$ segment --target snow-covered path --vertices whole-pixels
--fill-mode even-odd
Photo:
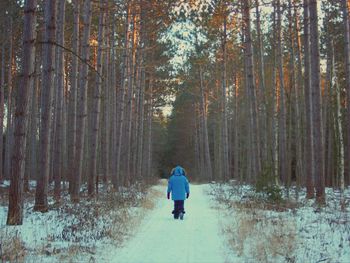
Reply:
[[[191,191],[190,198],[185,201],[185,207],[186,213],[183,221],[173,219],[171,214],[173,202],[164,198],[160,200],[155,208],[143,221],[136,232],[135,236],[128,241],[123,248],[116,249],[108,256],[109,262],[128,263],[145,263],[149,262],[156,263],[174,262],[189,263],[195,262],[202,263],[220,263],[225,262],[225,255],[223,247],[223,239],[220,235],[219,230],[217,212],[210,207],[210,198],[205,193],[206,185],[191,185]],[[166,191],[163,185],[164,197]]]

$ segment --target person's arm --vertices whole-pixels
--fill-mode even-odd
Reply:
[[[172,190],[171,177],[168,181],[167,196],[168,199],[170,199],[170,193]]]
[[[188,180],[185,176],[185,188],[187,195],[186,197],[188,198],[190,193],[189,184]]]

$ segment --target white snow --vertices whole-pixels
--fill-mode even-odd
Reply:
[[[166,180],[148,189],[147,195],[139,191],[138,187],[125,189],[113,194],[101,188],[101,197],[99,202],[82,199],[81,205],[72,205],[66,195],[60,207],[55,207],[50,198],[50,211],[44,214],[33,212],[33,197],[28,196],[25,205],[25,217],[23,226],[6,226],[7,203],[4,198],[0,200],[0,260],[26,262],[87,262],[130,263],[162,263],[183,262],[187,263],[294,262],[315,262],[350,263],[350,214],[349,210],[350,188],[345,191],[346,201],[345,209],[340,209],[338,192],[327,188],[327,206],[319,208],[313,202],[305,199],[305,190],[301,189],[298,204],[281,210],[261,208],[265,205],[262,201],[254,202],[258,196],[249,185],[216,184],[190,185],[191,191],[190,198],[185,201],[185,220],[174,220],[172,214],[173,202],[166,199]],[[10,260],[2,256],[6,251],[16,253]],[[294,190],[291,190],[291,199],[295,198]],[[7,182],[0,187],[7,188]]]
[[[145,194],[140,192],[136,186],[128,189],[122,189],[117,193],[107,193],[105,188],[100,186],[100,197],[99,201],[82,198],[80,204],[73,204],[70,202],[66,192],[59,207],[54,204],[54,200],[50,196],[49,203],[50,209],[48,213],[33,212],[34,201],[33,196],[34,192],[26,195],[26,200],[24,210],[24,218],[23,225],[17,226],[6,226],[7,210],[7,203],[4,199],[0,199],[0,261],[39,262],[87,262],[94,259],[95,251],[101,246],[105,244],[113,244],[115,247],[121,244],[124,239],[130,232],[128,221],[142,216],[142,202],[145,198]],[[2,187],[7,187],[6,182]],[[0,189],[5,192],[5,189]]]
[[[318,207],[313,200],[305,200],[305,189],[300,189],[299,201],[295,201],[295,189],[291,190],[291,201],[296,205],[290,207],[286,204],[280,204],[277,211],[268,208],[264,201],[257,201],[261,195],[255,193],[252,187],[245,185],[223,185],[213,184],[211,193],[220,207],[220,222],[221,228],[232,256],[237,258],[232,262],[315,262],[350,263],[350,214],[349,209],[350,189],[345,190],[346,205],[345,209],[341,209],[339,192],[330,188],[326,188],[327,205],[323,207]]]
[[[164,196],[160,199],[156,208],[149,214],[138,228],[135,236],[126,243],[124,247],[119,250],[114,250],[108,255],[104,255],[103,262],[144,263],[184,262],[185,263],[207,263],[226,262],[225,255],[226,255],[225,248],[218,224],[218,212],[211,207],[211,199],[205,191],[206,186],[202,185],[191,185],[191,193],[189,198],[185,202],[185,215],[184,220],[177,220],[173,219],[171,212],[173,208],[173,201],[166,199],[166,188],[160,189],[164,192]]]

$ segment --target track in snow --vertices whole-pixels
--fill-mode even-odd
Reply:
[[[185,202],[185,209],[186,213],[183,221],[173,219],[171,212],[173,208],[173,202],[165,198],[160,200],[158,204],[143,221],[136,235],[127,242],[123,248],[116,249],[110,256],[110,262],[127,263],[169,263],[173,262],[188,263],[196,262],[201,263],[217,263],[225,262],[223,246],[223,238],[219,235],[219,230],[217,212],[210,207],[210,198],[205,193],[206,185],[190,185],[190,197]],[[166,187],[163,185],[164,197],[166,196]]]

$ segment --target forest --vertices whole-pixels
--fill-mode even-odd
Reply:
[[[345,213],[344,227],[349,224],[350,146],[350,1],[344,0],[107,0],[1,0],[0,5],[0,158],[0,225],[3,230],[8,226],[22,226],[28,213],[49,213],[67,206],[71,209],[86,209],[95,200],[100,206],[106,198],[124,197],[124,191],[131,195],[145,194],[162,179],[168,179],[172,167],[179,164],[185,168],[191,183],[213,185],[213,190],[220,185],[250,186],[275,200],[298,200],[303,195],[319,210],[332,204]],[[121,205],[130,204],[125,198]],[[2,254],[0,237],[0,259]]]

